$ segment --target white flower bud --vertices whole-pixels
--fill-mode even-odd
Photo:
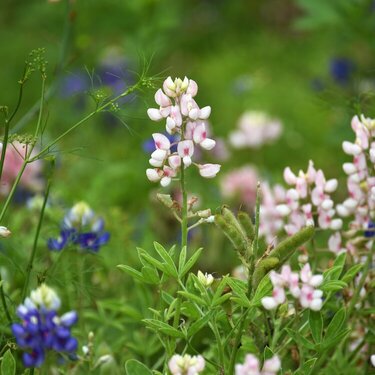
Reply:
[[[10,236],[11,235],[11,231],[6,227],[4,226],[0,226],[0,237],[6,238]]]
[[[353,143],[346,141],[344,141],[342,145],[343,149],[346,154],[356,156],[354,155],[359,155],[362,151],[361,147]]]
[[[349,175],[350,175],[356,172],[357,170],[354,164],[352,163],[344,163],[343,165],[343,169],[346,174]]]
[[[337,179],[331,179],[327,181],[324,187],[325,192],[330,193],[332,193],[337,189],[338,183]]]
[[[342,219],[335,219],[331,221],[330,228],[333,230],[340,230],[342,227],[343,223]]]

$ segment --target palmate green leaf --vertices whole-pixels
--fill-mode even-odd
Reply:
[[[152,371],[145,366],[145,365],[138,361],[134,359],[129,359],[125,364],[125,370],[127,375],[152,375]]]
[[[116,265],[118,266],[116,267],[125,272],[131,276],[135,279],[139,281],[143,282],[145,281],[143,277],[142,273],[129,266],[125,265]]]
[[[149,266],[144,266],[141,271],[142,275],[144,279],[147,283],[156,285],[160,283],[159,275],[155,267]]]
[[[233,296],[232,295],[231,293],[227,293],[212,301],[211,306],[212,307],[218,306],[223,304],[224,303]]]
[[[313,339],[314,339],[315,343],[319,344],[322,340],[323,326],[323,320],[322,315],[320,311],[316,311],[310,310],[309,313],[309,323]]]
[[[316,345],[311,342],[304,337],[298,332],[288,328],[286,328],[286,330],[288,334],[296,343],[296,344],[304,347],[307,349],[312,350],[316,350]]]
[[[194,302],[198,303],[198,304],[203,306],[207,306],[207,304],[205,300],[204,300],[200,297],[192,293],[185,291],[178,291],[178,294],[184,297],[188,300],[194,301]]]
[[[163,263],[149,255],[147,252],[143,251],[140,255],[144,260],[161,271],[165,274],[169,276],[174,277],[174,271],[169,268],[166,263]]]
[[[2,359],[1,366],[1,374],[4,375],[15,375],[16,373],[16,363],[14,358],[10,350],[7,350],[4,355]]]
[[[181,250],[179,257],[178,273],[181,274],[186,262],[187,248],[185,245]]]
[[[324,338],[324,342],[330,340],[335,337],[337,336],[337,335],[340,331],[346,320],[346,311],[344,307],[339,310],[336,313],[329,324],[326,331]]]
[[[199,248],[189,259],[186,263],[182,269],[182,270],[180,273],[180,278],[184,277],[185,276],[187,272],[189,272],[191,268],[192,268],[199,258],[203,249],[204,248]]]
[[[190,326],[188,329],[187,334],[189,338],[190,338],[195,335],[195,334],[206,326],[207,326],[214,313],[214,311],[210,311],[212,312],[208,313],[196,321],[192,324]]]
[[[363,266],[362,264],[359,264],[352,266],[343,276],[340,280],[349,284],[355,277],[362,268]]]
[[[146,326],[154,330],[155,331],[160,332],[172,337],[177,338],[183,338],[185,337],[183,333],[175,328],[166,323],[163,322],[155,319],[144,319],[142,320],[146,325]]]
[[[342,267],[340,266],[334,266],[323,272],[324,282],[333,281],[338,280],[340,275],[342,271]]]
[[[336,336],[331,336],[330,340],[325,338],[321,345],[321,351],[323,352],[334,346],[339,343],[342,342],[351,331],[351,329],[345,329],[347,330],[343,330],[335,335]]]
[[[235,294],[235,296],[231,298],[234,301],[242,306],[249,307],[251,306],[250,302],[246,294],[247,289],[246,285],[243,281],[231,278],[232,277],[226,277],[227,281],[227,283]]]
[[[159,255],[164,261],[169,273],[174,277],[177,278],[178,274],[177,269],[174,262],[172,258],[162,245],[157,242],[154,242],[154,247],[157,252]]]
[[[324,283],[318,288],[325,292],[336,292],[346,287],[347,287],[347,283],[344,282],[339,280],[333,280]]]
[[[269,275],[265,275],[262,279],[259,284],[251,301],[251,305],[255,306],[259,306],[261,303],[261,299],[265,297],[266,296],[271,295],[273,288],[272,284],[270,280]]]
[[[313,368],[317,359],[318,358],[313,358],[308,360],[298,369],[298,370],[294,372],[294,375],[310,375]]]

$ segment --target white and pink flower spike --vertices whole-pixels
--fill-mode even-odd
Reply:
[[[177,143],[177,152],[171,152],[171,147],[175,145],[170,143],[170,140],[164,134],[158,133],[153,134],[156,149],[151,155],[149,162],[154,169],[150,168],[146,171],[147,178],[153,182],[159,182],[164,187],[169,185],[174,177],[176,177],[181,167],[186,168],[193,164],[198,167],[200,175],[205,178],[214,178],[220,169],[220,164],[195,164],[192,159],[194,155],[195,144],[206,150],[211,150],[216,146],[216,141],[207,136],[207,125],[205,121],[210,115],[212,109],[208,106],[200,108],[194,98],[198,91],[198,87],[195,81],[191,80],[186,77],[182,80],[179,78],[173,79],[169,77],[164,81],[162,89],[158,89],[155,95],[155,101],[159,106],[159,108],[150,108],[147,112],[151,120],[159,122],[162,118],[166,119],[166,129],[167,133],[180,135],[180,139]]]

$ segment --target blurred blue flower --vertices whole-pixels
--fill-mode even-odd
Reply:
[[[12,331],[17,343],[25,352],[23,355],[23,362],[26,367],[40,367],[45,360],[47,351],[54,351],[61,355],[64,354],[73,359],[78,346],[78,342],[71,334],[71,326],[77,322],[78,317],[76,312],[72,311],[65,314],[59,317],[57,311],[60,305],[60,301],[55,292],[43,283],[39,288],[31,293],[30,298],[26,298],[24,302],[17,309],[17,315],[23,322],[12,324]]]
[[[69,210],[69,211],[65,216],[61,228],[59,237],[57,239],[51,238],[49,239],[47,244],[50,250],[60,251],[70,245],[77,245],[82,250],[87,250],[95,252],[98,252],[101,246],[105,245],[110,240],[110,234],[104,231],[104,221],[102,218],[98,218],[88,205],[84,202],[79,202]]]
[[[330,73],[334,81],[339,84],[344,85],[348,83],[355,68],[353,63],[350,59],[342,57],[337,57],[339,58],[333,58],[330,63]]]
[[[364,235],[366,238],[370,238],[375,237],[375,223],[373,221],[369,221],[369,223],[367,225],[367,230],[364,231]]]
[[[87,73],[81,71],[77,71],[67,75],[63,77],[60,83],[60,93],[62,97],[66,98],[70,97],[79,93],[83,93],[89,89],[89,81]]]

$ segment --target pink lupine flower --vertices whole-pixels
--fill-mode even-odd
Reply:
[[[281,362],[278,356],[276,355],[269,359],[265,361],[262,370],[260,370],[260,364],[258,359],[252,354],[248,354],[245,356],[245,360],[243,364],[237,364],[235,367],[235,375],[275,375],[280,370],[281,366]]]
[[[321,309],[323,301],[322,302],[322,297],[323,293],[321,290],[317,290],[315,289],[311,286],[307,284],[304,284],[301,289],[301,293],[299,299],[302,307],[307,308],[308,308],[314,311],[318,311]]]
[[[280,121],[271,118],[266,114],[260,112],[248,111],[241,116],[238,122],[238,129],[229,135],[229,141],[232,146],[236,148],[257,148],[266,143],[271,143],[279,137],[282,130],[282,126]]]
[[[200,355],[196,356],[191,356],[187,354],[183,356],[175,354],[171,358],[168,363],[169,370],[171,371],[172,375],[196,375],[203,371],[205,367],[205,362],[204,358]]]
[[[309,264],[307,262],[302,269],[300,273],[301,281],[308,284],[313,287],[316,287],[320,285],[323,281],[323,276],[321,275],[312,275],[311,269]]]
[[[1,181],[0,192],[1,195],[5,195],[9,193],[11,187],[22,167],[24,160],[27,155],[30,146],[21,143],[16,141],[11,144],[8,144],[6,150],[2,175]],[[32,191],[38,191],[42,189],[43,185],[43,181],[41,177],[42,173],[42,161],[37,160],[27,165],[20,181],[20,186],[21,186]],[[31,155],[31,157],[35,156],[37,152],[34,150]],[[0,153],[2,149],[2,143],[0,143]]]
[[[159,109],[155,108],[150,108],[147,112],[151,120],[158,121],[164,118],[166,119],[166,129],[169,134],[173,134],[177,133],[180,137],[177,146],[177,152],[171,152],[171,144],[167,137],[160,133],[156,133],[153,135],[155,142],[156,149],[151,155],[149,162],[155,169],[147,169],[146,174],[149,180],[153,182],[159,182],[163,186],[168,186],[174,176],[175,178],[182,165],[186,168],[193,164],[192,158],[194,154],[194,144],[198,145],[204,149],[209,150],[213,149],[216,143],[215,141],[207,136],[207,124],[201,120],[206,120],[210,116],[211,108],[207,106],[200,109],[194,98],[198,91],[198,87],[195,81],[190,80],[186,77],[182,80],[179,78],[173,79],[169,77],[163,82],[163,89],[158,89],[155,95],[155,101],[159,105]],[[202,165],[194,163],[199,169],[200,175],[206,178],[211,178],[216,176],[220,169],[220,165],[216,164],[206,164]]]
[[[285,288],[287,288],[292,296],[299,299],[302,307],[314,310],[320,310],[322,303],[322,292],[314,288],[320,285],[323,281],[323,275],[312,275],[310,266],[307,262],[300,272],[300,274],[292,272],[289,265],[285,265],[283,266],[280,274],[274,271],[270,271],[270,279],[273,285],[273,289],[272,296],[262,298],[261,303],[265,309],[270,310],[277,308],[278,306],[286,301],[286,297]]]
[[[192,162],[191,158],[194,152],[194,143],[190,140],[179,141],[177,148],[178,153],[182,160],[185,166],[186,167],[190,166]]]

